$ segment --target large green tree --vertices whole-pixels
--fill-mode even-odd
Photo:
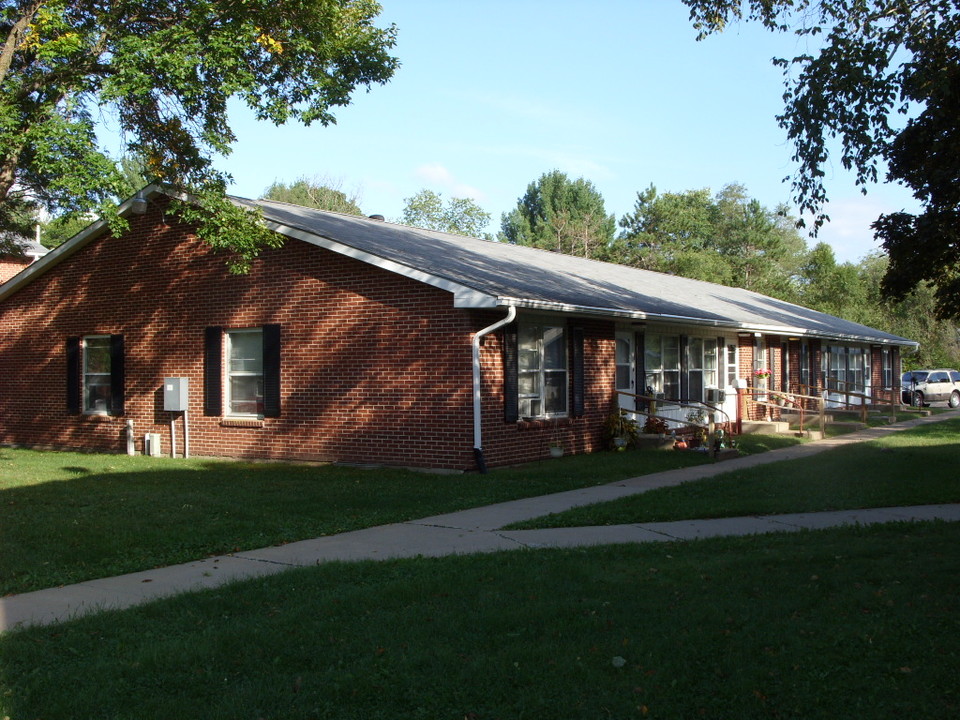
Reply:
[[[275,182],[265,189],[262,198],[330,211],[354,215],[364,215],[357,203],[358,199],[356,194],[348,195],[339,188],[339,183],[325,180],[302,177],[291,183]]]
[[[145,159],[150,177],[194,193],[199,203],[183,213],[213,245],[234,251],[234,268],[243,268],[267,237],[224,200],[227,177],[214,167],[214,158],[228,153],[235,138],[227,118],[228,99],[240,98],[259,119],[279,124],[291,121],[334,123],[333,109],[348,104],[354,89],[388,81],[398,64],[389,53],[395,42],[395,28],[378,28],[374,23],[381,7],[371,0],[123,0],[106,3],[92,0],[0,0],[0,230],[16,230],[23,208],[40,207],[54,215],[101,210],[125,190],[116,163],[101,150],[96,133],[103,119],[121,134],[127,152]]]
[[[794,299],[796,292],[796,274],[805,256],[806,244],[784,206],[770,210],[751,197],[741,184],[729,184],[714,195],[707,189],[661,194],[652,186],[638,194],[633,211],[619,220],[622,231],[607,258],[625,264],[748,289],[787,299]]]
[[[582,178],[571,181],[562,171],[554,170],[543,175],[536,181],[529,184],[525,193],[511,212],[502,214],[501,237],[508,242],[537,247],[589,258],[606,258],[614,238],[616,220],[614,215],[606,213],[602,196],[590,182]]]
[[[786,81],[785,109],[778,119],[793,143],[798,170],[793,178],[794,194],[802,212],[813,212],[818,224],[828,219],[826,212],[825,168],[834,153],[864,188],[879,179],[886,164],[888,180],[907,184],[923,206],[919,215],[903,212],[880,217],[874,227],[891,259],[882,283],[887,295],[903,299],[918,283],[933,282],[940,317],[960,317],[960,114],[960,4],[955,0],[683,0],[690,8],[691,18],[701,38],[739,19],[758,21],[774,32],[792,32],[801,38],[804,51],[795,57],[774,60],[784,68]]]
[[[444,204],[442,195],[428,189],[422,189],[415,195],[405,199],[401,223],[426,229],[478,237],[487,237],[484,232],[492,217],[472,199],[453,197]]]

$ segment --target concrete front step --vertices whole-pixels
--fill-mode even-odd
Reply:
[[[752,421],[744,420],[740,431],[744,434],[778,434],[790,432],[790,427],[788,422],[780,421]]]

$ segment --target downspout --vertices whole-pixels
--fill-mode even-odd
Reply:
[[[473,378],[473,398],[474,454],[477,465],[481,473],[486,474],[487,470],[482,445],[482,414],[480,344],[483,337],[514,321],[517,314],[517,309],[514,305],[508,308],[506,317],[487,327],[480,330],[474,335],[472,343]]]

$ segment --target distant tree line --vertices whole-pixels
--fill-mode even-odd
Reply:
[[[495,237],[486,231],[492,216],[470,198],[444,197],[426,188],[405,199],[400,224],[496,240],[748,289],[890,332],[920,342],[920,351],[905,358],[906,367],[960,366],[960,330],[953,322],[936,319],[937,291],[932,283],[923,283],[898,301],[883,295],[880,285],[888,272],[889,258],[879,250],[855,262],[838,263],[831,247],[821,241],[810,248],[786,204],[767,209],[740,184],[728,184],[715,193],[705,189],[661,193],[652,185],[637,193],[633,209],[619,219],[606,211],[603,197],[591,182],[552,170],[529,184],[513,209],[502,215],[500,230]],[[345,192],[337,179],[302,177],[292,182],[275,181],[264,192],[261,198],[361,216],[359,192]],[[84,227],[85,221],[55,219],[44,226],[45,243],[52,247]],[[143,164],[127,158],[122,165],[127,189],[132,193],[145,183]]]

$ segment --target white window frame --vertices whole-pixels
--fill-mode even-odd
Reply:
[[[82,409],[84,414],[99,415],[109,415],[112,411],[111,403],[112,399],[112,380],[111,335],[91,335],[82,337]],[[106,353],[107,365],[106,371],[92,371],[89,365],[92,343]],[[105,394],[102,390],[94,396],[93,388],[105,388]]]
[[[870,385],[869,349],[861,346],[839,345],[828,345],[824,354],[825,378],[826,385],[829,390],[841,394],[848,392],[855,392],[864,393]]]
[[[884,389],[891,389],[894,383],[893,360],[893,353],[890,347],[883,347],[881,350],[881,383]]]
[[[564,324],[546,321],[528,321],[519,323],[518,336],[518,407],[520,418],[568,417],[570,400],[569,383],[568,333]],[[550,353],[552,343],[558,343],[561,348],[559,352]],[[559,389],[559,399],[551,394],[551,389]]]
[[[718,345],[716,337],[689,336],[688,341],[688,389],[689,401],[704,402],[706,395],[706,389],[710,387],[719,388],[718,365]],[[699,398],[693,394],[694,378],[697,374],[700,378],[699,383],[700,389]]]
[[[647,332],[644,337],[644,359],[645,383],[649,393],[655,397],[670,400],[680,400],[681,386],[680,378],[681,368],[681,348],[679,335],[666,334]],[[668,342],[670,346],[670,353],[675,353],[675,364],[666,365],[666,359]],[[666,387],[675,387],[676,393],[667,393]],[[669,373],[670,383],[666,382]]]
[[[229,329],[224,331],[225,353],[225,415],[229,417],[258,418],[263,418],[264,394],[263,349],[263,332],[261,327],[253,328]],[[256,405],[255,411],[251,412],[238,411],[234,409],[234,403],[239,401],[234,399],[234,379],[258,378],[253,400]],[[258,358],[233,358],[234,339],[242,335],[250,336],[257,335],[260,339],[260,353]],[[251,361],[256,359],[259,363],[259,369],[248,367],[235,367],[235,360]],[[250,399],[245,399],[241,402],[251,403]]]
[[[723,349],[725,359],[726,377],[726,388],[731,389],[736,387],[739,376],[738,348],[735,343],[730,343],[725,337]]]

